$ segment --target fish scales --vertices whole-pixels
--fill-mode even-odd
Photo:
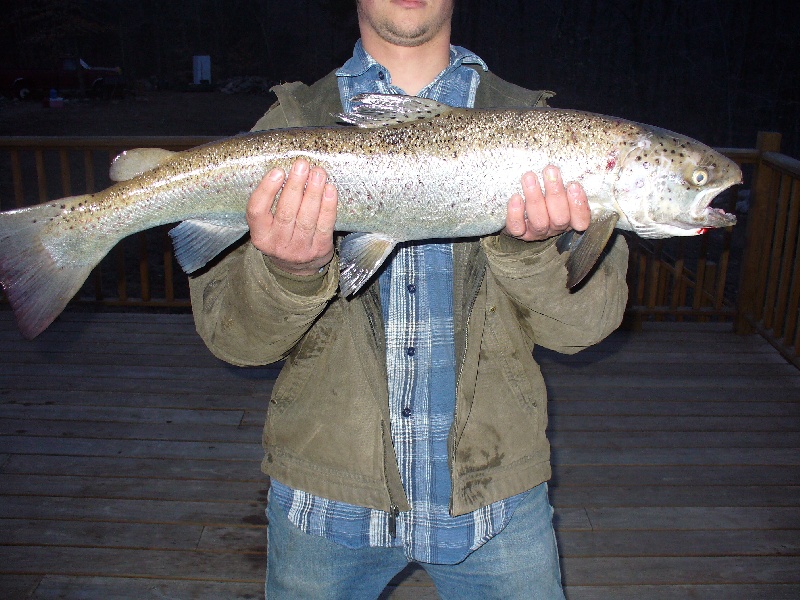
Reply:
[[[340,117],[358,126],[295,128],[245,134],[178,153],[141,149],[122,154],[112,164],[112,177],[120,181],[103,191],[0,214],[0,278],[25,334],[35,336],[58,314],[97,262],[124,236],[162,224],[182,222],[172,233],[180,266],[191,273],[247,232],[245,209],[248,198],[266,172],[275,166],[286,170],[300,156],[325,169],[339,193],[336,230],[353,233],[342,242],[340,288],[348,296],[365,283],[398,242],[406,240],[481,236],[499,231],[504,226],[508,199],[521,191],[520,175],[527,171],[541,172],[549,163],[559,167],[565,181],[580,181],[588,196],[593,217],[585,236],[559,249],[572,252],[566,264],[572,286],[588,272],[615,226],[648,237],[696,234],[708,227],[731,225],[736,219],[708,205],[716,194],[742,180],[737,165],[702,144],[678,134],[616,118],[575,111],[548,109],[490,110],[456,109],[415,97],[367,95],[355,100],[353,112]]]
[[[611,134],[611,123],[600,129],[597,121],[566,113],[519,111],[490,112],[460,111],[434,121],[382,129],[316,128],[261,133],[230,139],[230,143],[208,145],[182,153],[167,165],[157,167],[134,181],[122,182],[64,209],[60,220],[52,224],[52,234],[74,236],[63,228],[119,232],[124,237],[144,228],[215,214],[243,213],[247,199],[265,173],[272,167],[288,168],[295,158],[303,157],[324,168],[340,192],[342,213],[336,228],[343,231],[360,231],[366,226],[379,227],[383,233],[419,238],[444,236],[450,227],[462,222],[464,235],[480,235],[499,230],[504,223],[506,202],[512,194],[521,191],[519,174],[528,170],[540,171],[549,163],[559,164],[565,179],[581,180],[606,169],[608,155],[619,146],[625,132]],[[411,221],[426,224],[410,232],[408,225],[398,228],[392,212],[401,211]],[[588,195],[605,190],[587,189]]]

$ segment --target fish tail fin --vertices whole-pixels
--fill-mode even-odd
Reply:
[[[0,281],[15,315],[19,329],[26,338],[32,339],[44,330],[62,311],[68,302],[78,291],[95,265],[102,259],[102,255],[88,265],[85,261],[57,262],[43,243],[42,236],[49,222],[60,214],[60,206],[48,203],[12,211],[0,213]]]

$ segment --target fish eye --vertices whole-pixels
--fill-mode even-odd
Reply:
[[[696,169],[691,176],[691,181],[694,185],[701,186],[705,185],[708,181],[709,177],[707,171],[703,169]]]

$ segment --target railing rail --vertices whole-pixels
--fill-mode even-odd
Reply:
[[[631,256],[629,272],[629,313],[635,323],[644,319],[701,320],[735,321],[738,332],[758,330],[796,364],[800,348],[798,309],[800,302],[800,276],[796,259],[800,253],[798,222],[800,207],[800,163],[779,153],[780,135],[761,133],[755,149],[724,148],[719,150],[743,167],[750,192],[751,209],[746,215],[741,211],[738,225],[693,238],[676,238],[654,242],[630,236]],[[11,170],[0,169],[0,209],[7,210],[70,195],[93,192],[110,184],[107,173],[110,160],[123,150],[136,147],[158,147],[181,150],[215,140],[207,136],[141,136],[115,137],[0,137],[0,151],[6,153]],[[166,226],[141,233],[120,243],[101,263],[75,300],[106,305],[184,308],[189,306],[187,279],[174,260]],[[722,207],[731,212],[737,208],[738,189],[722,197]]]
[[[778,153],[780,142],[779,134],[760,134],[759,145],[762,150],[753,184],[752,216],[747,231],[747,244],[741,272],[737,306],[736,331],[740,333],[759,332],[789,360],[800,368],[800,327],[798,321],[800,306],[800,161]]]
[[[0,150],[8,155],[11,171],[0,171],[5,178],[0,180],[0,209],[7,210],[67,196],[94,192],[111,184],[108,174],[109,162],[123,150],[138,147],[158,147],[173,150],[182,150],[215,140],[211,136],[124,136],[94,137],[62,136],[0,137]],[[91,302],[109,306],[189,308],[187,279],[175,262],[170,241],[166,233],[169,227],[159,227],[124,240],[101,262],[73,302]]]

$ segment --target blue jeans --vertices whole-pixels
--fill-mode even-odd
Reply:
[[[550,504],[546,484],[541,484],[529,492],[517,508],[507,527],[460,563],[453,565],[421,564],[433,581],[442,600],[494,599],[503,600],[564,600]],[[273,501],[267,507],[268,524],[268,558],[265,592],[267,600],[376,600],[391,579],[410,563],[402,548],[347,548],[318,536],[307,534],[296,528]]]

